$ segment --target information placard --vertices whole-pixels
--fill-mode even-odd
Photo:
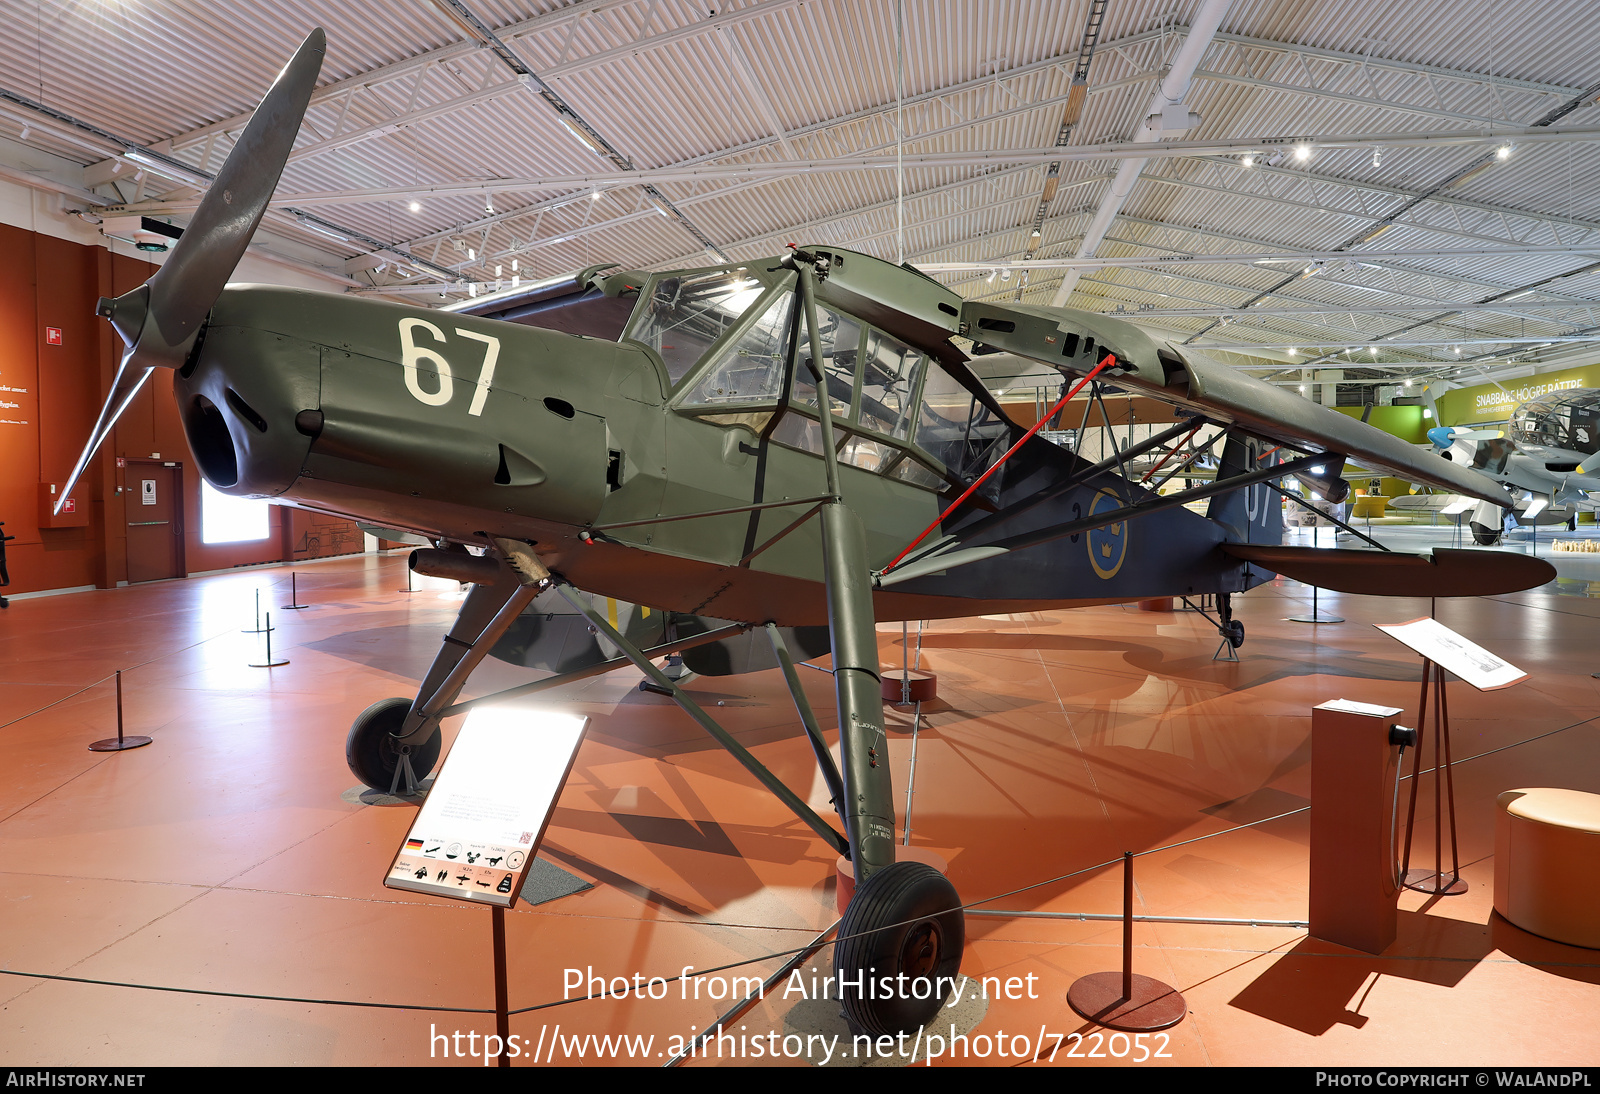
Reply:
[[[1400,624],[1377,624],[1378,628],[1423,656],[1480,690],[1495,690],[1511,686],[1527,678],[1528,674],[1465,638],[1430,616]]]
[[[507,907],[516,900],[589,723],[586,716],[510,704],[474,708],[451,748],[427,798],[395,856],[384,882],[387,887]]]

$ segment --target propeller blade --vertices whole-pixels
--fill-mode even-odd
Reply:
[[[165,346],[185,348],[204,320],[243,255],[277,185],[319,75],[325,49],[325,34],[318,28],[311,33],[266,93],[168,259],[150,280],[149,314],[137,348],[142,349],[153,319]],[[182,356],[169,367],[181,367]]]
[[[130,363],[125,357],[97,421],[81,454],[55,504],[54,511],[58,515],[89,462],[108,435],[117,420],[153,372],[151,367],[130,367]]]
[[[280,178],[320,72],[326,46],[324,31],[313,29],[266,93],[165,263],[143,286],[115,299],[101,299],[96,312],[109,320],[126,345],[119,371],[96,424],[55,508],[58,514],[87,465],[154,367],[181,368],[205,319],[249,245]]]

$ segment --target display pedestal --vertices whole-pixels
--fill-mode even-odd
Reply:
[[[1330,701],[1312,709],[1312,735],[1309,908],[1309,933],[1315,937],[1369,953],[1382,953],[1396,938],[1398,917],[1393,840],[1393,800],[1399,761],[1390,728],[1401,710],[1340,700]]]

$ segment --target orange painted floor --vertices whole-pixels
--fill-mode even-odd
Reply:
[[[493,1004],[488,912],[380,885],[416,806],[361,804],[341,751],[349,720],[375,699],[412,693],[457,605],[443,585],[406,595],[402,557],[357,556],[299,568],[300,612],[287,611],[289,570],[261,569],[107,591],[18,600],[0,617],[0,971],[0,1063],[33,1065],[452,1064],[494,1026],[491,1014],[405,1008],[487,1008]],[[991,999],[954,1062],[1011,1066],[1033,1062],[1065,1066],[1146,1062],[1188,1065],[1593,1065],[1600,1061],[1600,952],[1549,943],[1492,914],[1493,798],[1504,788],[1553,785],[1600,793],[1600,722],[1589,722],[1600,698],[1600,601],[1549,591],[1439,604],[1439,619],[1533,673],[1530,682],[1488,695],[1451,683],[1465,897],[1402,896],[1399,941],[1378,957],[1317,941],[1295,927],[1152,923],[1136,927],[1136,969],[1179,987],[1192,1013],[1170,1033],[1135,1043],[1099,1038],[1062,1003],[1076,976],[1120,967],[1117,923],[970,915],[964,974],[1032,980],[1035,999]],[[1249,635],[1238,665],[1212,662],[1217,636],[1197,615],[1107,608],[930,623],[921,657],[941,678],[918,739],[910,842],[943,854],[960,895],[993,911],[1118,912],[1120,866],[1039,884],[1117,858],[1296,810],[1309,803],[1310,708],[1338,696],[1415,710],[1418,658],[1368,625],[1424,616],[1427,603],[1322,595],[1346,623],[1314,626],[1284,621],[1309,607],[1309,588],[1282,581],[1237,600]],[[566,969],[645,978],[750,961],[721,975],[764,975],[833,920],[833,855],[666,699],[636,691],[639,673],[626,671],[553,693],[550,703],[589,713],[593,723],[545,840],[544,856],[594,887],[508,916],[512,1007],[561,1002]],[[1139,858],[1139,914],[1303,921],[1307,908],[1306,812]],[[549,1062],[655,1063],[723,1010],[706,978],[702,998],[577,1001],[519,1015],[511,1027]],[[694,692],[773,770],[825,812],[826,797],[777,672],[696,682]],[[820,1007],[777,992],[740,1021],[746,1041],[691,1065],[775,1062],[752,1053],[804,1032]],[[115,731],[112,685],[98,681],[123,668],[127,732],[153,735],[153,746],[117,755],[84,748]],[[245,634],[258,588],[289,666],[255,670],[259,637]],[[383,1008],[223,997],[19,976],[19,972],[121,984],[391,1005]],[[902,822],[912,737],[902,731],[890,745]],[[831,678],[806,671],[806,689],[824,724],[832,717]],[[472,682],[479,693],[523,678],[496,665]],[[879,628],[885,663],[902,663],[899,626]],[[587,1035],[654,1038],[606,1051]],[[1548,732],[1552,735],[1475,761],[1474,755]]]

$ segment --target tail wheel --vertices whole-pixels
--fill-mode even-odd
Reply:
[[[396,739],[412,706],[412,700],[407,698],[390,698],[371,705],[355,719],[347,736],[346,759],[350,770],[362,783],[376,790],[389,791],[402,754],[408,754],[414,776],[419,781],[428,775],[437,761],[441,747],[441,735],[436,725],[427,737],[402,745]]]
[[[934,1016],[955,984],[964,947],[964,919],[955,889],[943,875],[923,862],[899,861],[871,875],[857,890],[839,926],[839,941],[835,944],[834,965],[841,978],[841,999],[847,1020],[855,1032],[878,1036],[914,1031]]]
[[[1242,646],[1245,636],[1244,624],[1237,620],[1230,620],[1224,627],[1220,628],[1221,633],[1232,648],[1236,649]]]
[[[1469,524],[1476,544],[1482,546],[1491,546],[1498,542],[1501,534],[1498,530],[1474,521]]]

